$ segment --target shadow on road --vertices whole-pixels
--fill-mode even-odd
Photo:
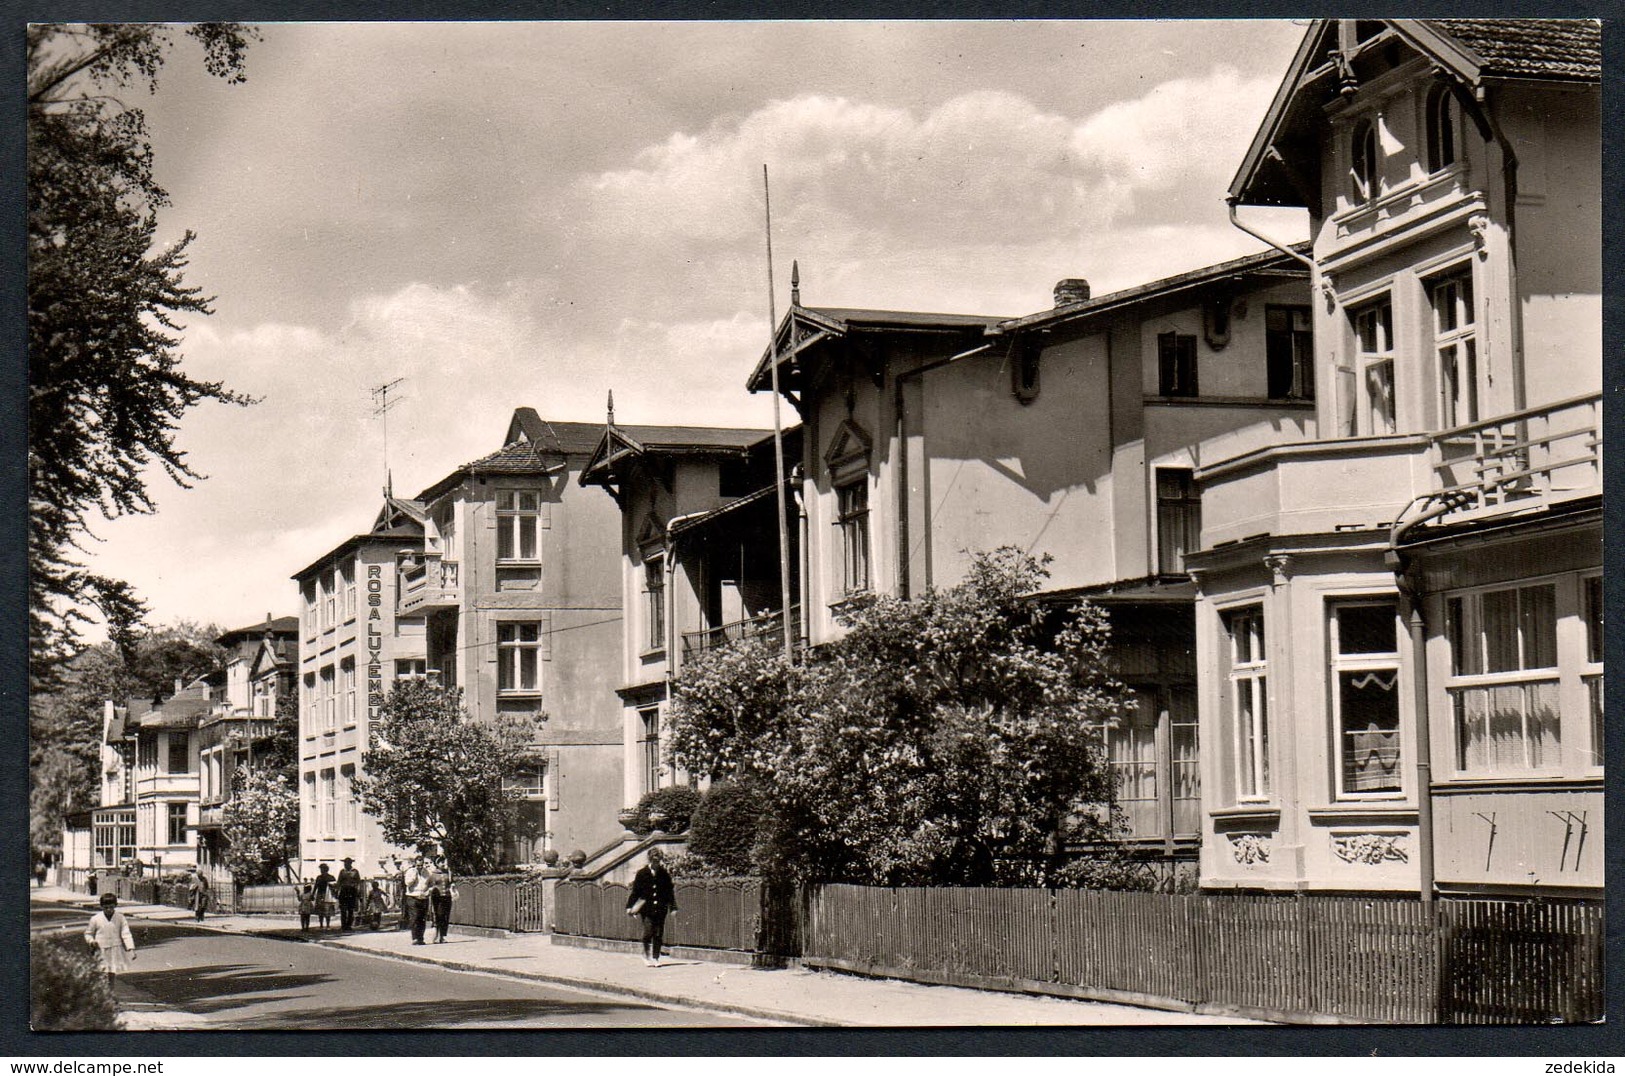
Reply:
[[[389,1003],[347,1007],[331,1006],[282,1011],[231,1021],[231,1030],[310,1029],[328,1030],[454,1028],[462,1024],[589,1016],[636,1012],[659,1012],[659,1007],[625,1003],[504,999],[468,1000],[449,999],[430,1001]]]
[[[332,981],[335,976],[319,973],[291,973],[266,969],[262,965],[244,964],[199,965],[181,970],[132,971],[121,977],[131,986],[163,1004],[197,1014],[207,1014],[248,1004],[258,999],[246,995],[277,993],[307,988]]]

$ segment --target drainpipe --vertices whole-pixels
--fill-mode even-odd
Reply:
[[[1414,722],[1417,742],[1415,776],[1417,786],[1419,895],[1423,905],[1431,905],[1434,899],[1435,876],[1431,790],[1431,741],[1427,681],[1426,632],[1420,583],[1400,552],[1391,546],[1386,556],[1387,565],[1394,571],[1400,594],[1404,600],[1404,617],[1408,631],[1411,654]]]
[[[790,478],[798,517],[800,612],[797,625],[800,641],[806,644],[810,639],[810,619],[809,582],[810,562],[808,538],[809,521],[804,490],[805,472],[802,463],[793,465]],[[790,615],[787,609],[785,615]]]
[[[1297,260],[1314,271],[1315,265],[1312,259],[1270,238],[1241,222],[1237,214],[1239,199],[1233,196],[1226,199],[1230,224],[1239,230],[1275,249]]]

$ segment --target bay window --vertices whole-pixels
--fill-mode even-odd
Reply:
[[[1440,427],[1447,429],[1476,422],[1479,416],[1477,383],[1478,369],[1472,277],[1463,273],[1430,284],[1430,294],[1433,307],[1440,401]]]
[[[1465,774],[1486,776],[1552,770],[1560,765],[1560,725],[1555,583],[1545,583],[1460,594],[1447,599],[1447,624],[1452,654],[1452,675],[1448,685],[1454,712],[1457,769]]]
[[[1356,310],[1352,315],[1356,344],[1357,366],[1356,375],[1361,385],[1362,399],[1358,412],[1359,418],[1358,433],[1365,435],[1385,435],[1397,432],[1392,308],[1389,300],[1384,299]]]
[[[1330,688],[1336,756],[1337,791],[1340,798],[1402,793],[1397,610],[1393,601],[1347,601],[1333,604],[1329,616]]]
[[[1230,648],[1231,713],[1234,735],[1236,797],[1240,800],[1264,800],[1270,795],[1267,683],[1267,662],[1263,611],[1260,606],[1233,612],[1226,619]]]

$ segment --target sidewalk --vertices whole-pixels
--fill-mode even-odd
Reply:
[[[1102,1003],[885,980],[802,969],[757,969],[733,964],[667,957],[660,967],[649,968],[636,953],[553,945],[548,934],[473,935],[454,928],[446,943],[413,946],[406,931],[340,933],[312,931],[307,937],[317,943],[387,958],[437,964],[458,970],[526,979],[646,1001],[794,1025],[896,1027],[1089,1025],[1100,1026],[1211,1026],[1255,1024],[1259,1021]],[[297,921],[290,916],[209,916],[202,925],[213,930],[298,937]],[[122,903],[119,908],[132,919],[190,921],[192,913],[173,907]],[[66,889],[30,889],[32,898],[91,907],[91,898]]]

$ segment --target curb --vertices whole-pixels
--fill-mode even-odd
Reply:
[[[516,979],[540,982],[686,1008],[808,1027],[839,1027],[858,1026],[791,1013],[724,1002],[700,1001],[691,997],[592,979],[585,979],[553,973],[520,971],[511,969],[493,969],[482,965],[415,954],[385,951],[335,940],[321,940],[318,944],[406,962],[438,966],[465,972],[478,972]]]

